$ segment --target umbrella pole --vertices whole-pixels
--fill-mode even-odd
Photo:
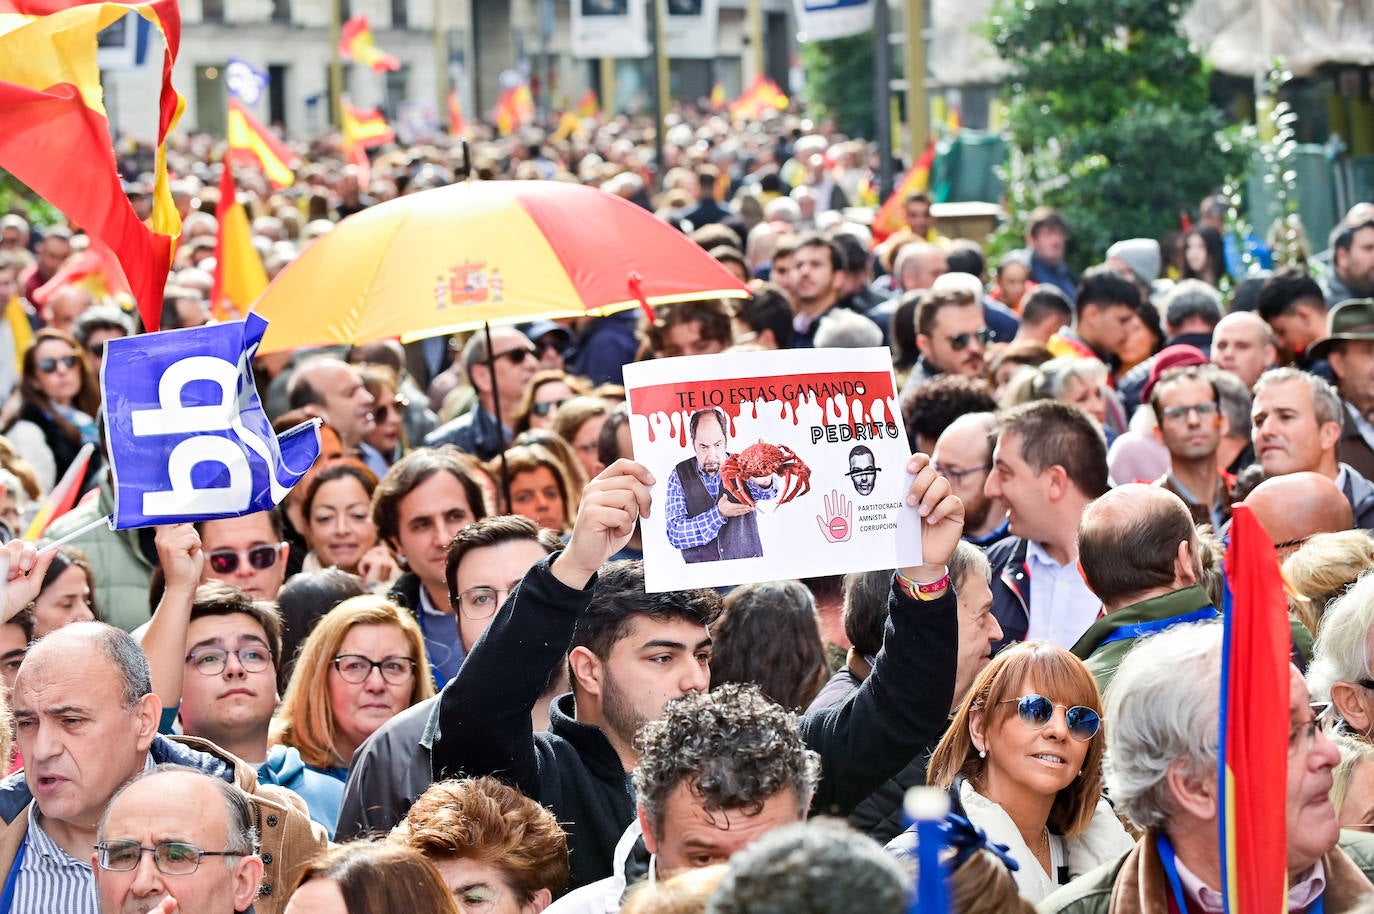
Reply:
[[[500,491],[504,497],[506,513],[510,511],[509,475],[507,466],[506,449],[503,420],[500,414],[500,400],[496,374],[495,358],[489,322],[484,322],[483,329],[485,336],[486,361],[489,372],[493,403],[496,413],[496,425],[500,459]]]

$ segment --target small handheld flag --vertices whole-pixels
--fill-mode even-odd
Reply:
[[[339,48],[342,57],[370,67],[376,73],[399,70],[401,65],[396,57],[376,47],[372,30],[365,15],[359,15],[348,20],[342,27]]]

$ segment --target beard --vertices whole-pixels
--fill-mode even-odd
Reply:
[[[631,698],[625,691],[620,689],[607,667],[605,681],[605,690],[602,702],[602,712],[608,729],[626,746],[633,746],[638,733],[650,719],[635,706]]]
[[[976,500],[971,499],[965,502],[965,530],[971,531],[980,529],[986,521],[991,508],[992,500],[984,496]]]

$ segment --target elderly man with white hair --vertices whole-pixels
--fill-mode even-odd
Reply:
[[[1043,914],[1136,914],[1140,912],[1216,912],[1222,910],[1217,768],[1222,628],[1218,623],[1175,626],[1143,641],[1127,656],[1106,696],[1107,748],[1104,779],[1117,811],[1145,833],[1135,847],[1124,856],[1077,879],[1044,900],[1037,909]],[[1289,733],[1286,784],[1286,847],[1289,911],[1338,913],[1353,910],[1374,894],[1374,841],[1365,836],[1340,832],[1336,811],[1328,795],[1339,753],[1317,720],[1302,676],[1290,665]]]
[[[1371,670],[1371,644],[1374,639],[1374,575],[1364,574],[1327,608],[1322,617],[1307,678],[1314,700],[1331,702],[1331,709],[1341,728],[1369,741],[1374,734],[1374,674]]]

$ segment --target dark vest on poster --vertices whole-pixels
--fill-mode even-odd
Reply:
[[[762,557],[762,550],[755,513],[726,519],[715,540],[706,544],[681,550],[682,558],[688,563]],[[717,498],[712,497],[696,470],[697,462],[694,457],[680,462],[675,470],[681,484],[689,517],[695,517],[708,511],[717,504]]]

